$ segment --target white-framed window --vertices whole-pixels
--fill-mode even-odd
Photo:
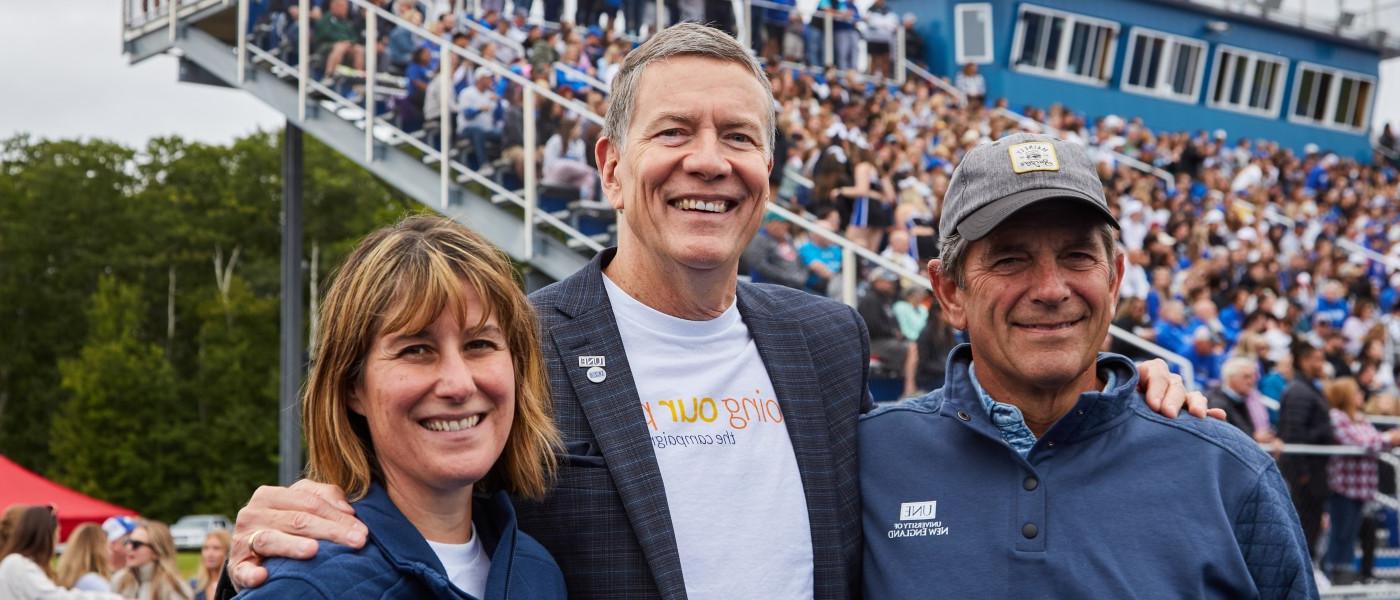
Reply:
[[[1365,130],[1369,124],[1371,104],[1375,87],[1375,77],[1309,63],[1299,63],[1295,80],[1289,117],[1290,121],[1351,130]]]
[[[1267,117],[1276,117],[1281,103],[1282,87],[1287,71],[1288,60],[1268,55],[1221,44],[1216,50],[1215,60],[1207,102],[1208,106]]]
[[[1130,32],[1126,57],[1121,78],[1121,86],[1124,90],[1192,103],[1197,99],[1203,77],[1207,45],[1202,41],[1155,31],[1135,26]]]
[[[955,62],[960,66],[970,63],[984,64],[994,62],[992,18],[992,3],[968,3],[955,5]]]
[[[1019,11],[1013,45],[1012,62],[1013,69],[1102,86],[1106,85],[1112,73],[1116,43],[1119,26],[1114,22],[1023,3]]]

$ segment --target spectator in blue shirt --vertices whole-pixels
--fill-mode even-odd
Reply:
[[[420,46],[420,41],[408,27],[398,27],[389,33],[386,52],[391,72],[398,73],[405,73],[412,61],[415,50]],[[423,19],[422,15],[414,9],[402,15],[406,21],[415,26],[420,26]]]
[[[1221,370],[1225,357],[1223,342],[1207,327],[1203,325],[1197,327],[1193,332],[1190,346],[1184,356],[1191,362],[1196,386],[1199,389],[1209,389],[1217,386],[1221,379]]]
[[[1160,318],[1156,325],[1156,342],[1165,348],[1179,354],[1185,354],[1189,345],[1188,340],[1193,331],[1186,321],[1184,304],[1177,300],[1170,300],[1163,304],[1160,311]]]
[[[1326,318],[1333,328],[1340,329],[1350,315],[1350,311],[1346,296],[1346,288],[1341,282],[1334,280],[1324,285],[1317,300],[1314,313],[1316,317]]]
[[[839,277],[842,261],[842,252],[840,247],[820,235],[811,235],[806,243],[799,248],[799,260],[809,272],[806,284],[808,289],[817,293],[835,296],[834,287],[839,284]],[[825,219],[817,222],[818,226],[834,233],[836,228],[829,220]]]
[[[1243,328],[1246,315],[1245,309],[1250,295],[1249,289],[1237,288],[1230,293],[1231,302],[1219,311],[1219,322],[1223,328],[1222,333],[1228,346],[1232,346],[1236,343]]]

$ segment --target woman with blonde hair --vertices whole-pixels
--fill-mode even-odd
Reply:
[[[181,577],[176,562],[176,548],[168,527],[159,521],[147,520],[142,522],[129,536],[125,543],[128,553],[126,567],[114,575],[113,590],[120,594],[140,600],[190,600],[193,594]]]
[[[1334,456],[1328,460],[1328,483],[1331,493],[1327,503],[1330,526],[1327,549],[1322,565],[1335,582],[1337,575],[1349,570],[1354,561],[1356,543],[1364,505],[1375,497],[1379,481],[1376,454],[1394,447],[1400,440],[1400,428],[1380,433],[1366,419],[1363,410],[1365,398],[1360,386],[1354,378],[1342,377],[1325,383],[1323,393],[1330,407],[1329,413],[1336,443],[1363,448],[1368,453],[1364,455]]]
[[[121,600],[120,596],[104,592],[70,591],[55,584],[51,578],[53,574],[50,567],[58,536],[59,522],[52,506],[11,505],[0,519],[0,571],[0,598],[10,600]]]
[[[267,583],[239,597],[262,598],[330,597],[334,596],[545,600],[565,598],[563,574],[543,546],[517,528],[511,497],[542,498],[552,479],[559,439],[551,414],[537,322],[509,259],[472,232],[442,218],[418,216],[368,235],[348,257],[331,285],[319,316],[318,342],[302,403],[310,479],[344,488],[357,516],[368,528],[368,540],[360,550],[323,542],[312,560],[269,559]],[[246,541],[256,553],[260,535],[278,533],[256,529]]]
[[[109,548],[106,534],[96,523],[84,523],[75,529],[69,538],[66,547],[57,564],[55,581],[59,586],[76,590],[99,591],[111,591],[110,578],[112,574],[109,559]]]
[[[194,600],[211,600],[216,598],[215,590],[231,545],[231,535],[226,529],[214,529],[207,534],[201,548],[201,565],[196,578],[190,583],[195,591]]]

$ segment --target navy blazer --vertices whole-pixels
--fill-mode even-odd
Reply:
[[[492,560],[484,598],[476,599],[453,585],[437,557],[422,536],[392,502],[383,488],[375,483],[364,498],[354,503],[356,517],[366,524],[370,538],[361,550],[322,541],[315,557],[311,560],[269,559],[266,564],[270,576],[263,586],[243,591],[237,598],[261,599],[408,599],[431,598],[467,600],[563,600],[566,596],[562,576],[556,563],[539,543],[517,529],[515,513],[508,495],[500,491],[491,499],[478,498],[474,501],[472,519],[478,534]]]
[[[616,252],[609,248],[577,274],[530,295],[541,318],[542,348],[549,372],[555,417],[566,443],[555,488],[542,502],[519,505],[520,525],[543,544],[559,563],[573,599],[682,599],[686,594],[665,492],[633,377],[603,282],[602,269]],[[859,585],[861,526],[855,437],[857,417],[871,405],[868,387],[869,342],[865,326],[854,310],[831,300],[785,287],[738,283],[737,307],[759,350],[785,416],[804,489],[813,545],[815,599],[828,600],[853,597]],[[595,385],[578,365],[580,356],[605,356],[607,377]]]

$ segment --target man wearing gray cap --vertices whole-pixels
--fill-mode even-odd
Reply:
[[[1138,397],[1136,369],[1126,357],[1097,351],[1106,337],[1125,261],[1114,249],[1115,227],[1093,166],[1083,147],[1041,135],[1018,134],[970,150],[952,176],[940,225],[941,260],[930,263],[928,273],[947,318],[971,340],[949,353],[945,387],[915,401],[880,409],[861,418],[858,437],[863,505],[865,598],[973,597],[1018,598],[1162,597],[1195,598],[1304,598],[1317,596],[1305,543],[1286,488],[1271,458],[1235,428],[1214,419],[1170,420],[1152,413]]]

